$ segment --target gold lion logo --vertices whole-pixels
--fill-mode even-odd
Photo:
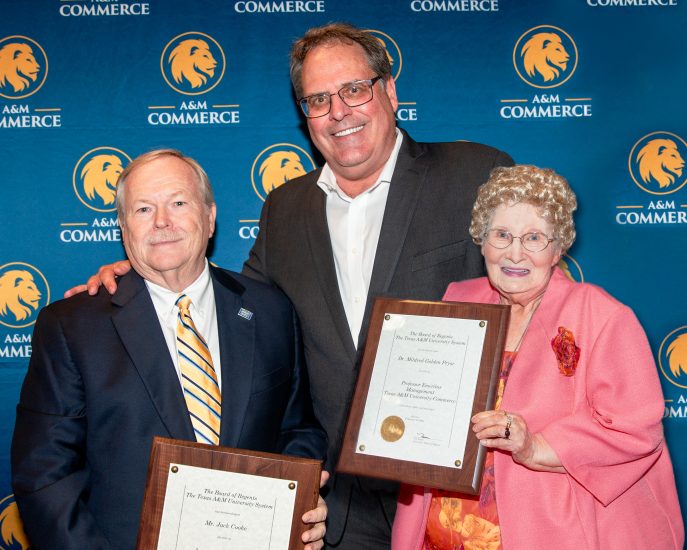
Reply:
[[[557,34],[548,32],[542,32],[534,35],[525,43],[521,50],[521,55],[526,72],[531,78],[537,72],[542,76],[545,82],[550,82],[559,76],[561,72],[566,70],[570,57],[563,45],[561,39]]]
[[[658,182],[660,188],[664,188],[671,185],[675,182],[676,178],[681,176],[685,164],[684,160],[678,151],[676,143],[669,139],[653,139],[646,144],[638,153],[636,159],[639,166],[639,171],[642,179],[645,183],[649,183],[652,179]]]
[[[35,283],[33,276],[28,271],[22,270],[9,270],[0,276],[0,315],[7,315],[8,312],[12,313],[17,321],[21,321],[27,318],[38,309],[39,303],[42,295]]]
[[[264,191],[268,194],[274,189],[282,185],[292,179],[304,175],[306,172],[298,154],[292,151],[275,151],[268,156],[262,163],[259,169],[259,174],[262,179],[262,184]]]
[[[687,374],[687,333],[683,333],[676,338],[669,346],[666,353],[668,359],[671,372],[676,377],[683,373]]]
[[[85,193],[90,200],[94,199],[97,194],[100,197],[105,205],[109,205],[114,204],[115,200],[116,184],[119,176],[123,170],[121,161],[118,156],[109,154],[103,154],[99,155],[95,155],[83,168],[80,175],[83,181]]]
[[[0,48],[0,88],[4,88],[7,84],[11,85],[15,93],[20,92],[28,88],[30,84],[29,80],[36,82],[40,68],[39,64],[36,60],[32,49],[28,44],[22,43],[9,43]]]
[[[183,79],[187,80],[193,89],[203,86],[209,78],[213,78],[217,62],[211,53],[207,42],[200,39],[188,39],[181,42],[173,49],[168,58],[168,61],[171,65],[171,72],[176,83],[181,83]]]
[[[23,550],[29,550],[30,546],[29,540],[24,532],[22,523],[16,503],[12,502],[0,512],[0,536],[7,547],[17,547],[17,544]]]

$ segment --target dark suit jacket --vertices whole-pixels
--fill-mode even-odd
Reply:
[[[49,305],[39,315],[33,337],[33,353],[21,394],[12,446],[13,489],[33,549],[127,549],[135,546],[152,437],[156,435],[186,440],[195,440],[180,384],[151,299],[142,278],[133,271],[121,279],[116,294],[111,297],[103,291],[96,297],[81,295]],[[302,347],[296,319],[289,301],[276,289],[237,274],[211,268],[217,313],[222,374],[222,406],[221,445],[248,449],[323,458],[327,439],[313,416],[306,372],[302,366]],[[249,321],[237,314],[241,307],[254,313]]]
[[[417,143],[405,133],[390,186],[370,284],[366,312],[356,350],[347,322],[339,291],[326,217],[326,195],[316,184],[320,169],[291,181],[270,193],[262,210],[259,235],[242,270],[246,275],[270,282],[281,288],[293,303],[301,322],[315,413],[329,436],[329,470],[336,461],[367,330],[372,299],[377,295],[426,300],[440,300],[449,282],[481,276],[484,272],[484,263],[479,248],[472,243],[468,230],[477,187],[486,181],[492,167],[514,163],[508,155],[490,147],[468,142],[442,143]],[[345,523],[350,488],[348,476],[334,476],[329,485],[331,492],[326,498],[330,507],[327,540],[337,541]],[[393,517],[395,497],[386,498],[388,504],[387,517]]]

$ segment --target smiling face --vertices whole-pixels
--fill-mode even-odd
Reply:
[[[123,198],[122,236],[127,255],[134,269],[144,278],[171,290],[180,291],[194,281],[201,273],[205,264],[205,255],[209,238],[214,234],[216,211],[215,204],[209,206],[204,203],[197,175],[189,164],[178,158],[170,156],[163,156],[135,168],[126,179]]]
[[[546,289],[554,267],[560,259],[561,254],[557,241],[553,241],[547,248],[539,252],[531,252],[523,248],[519,239],[514,239],[511,245],[503,249],[494,248],[485,240],[482,245],[482,253],[484,257],[489,280],[494,287],[509,304],[526,305],[539,297]],[[554,233],[552,225],[541,217],[534,206],[524,203],[508,205],[500,205],[494,211],[488,228],[506,230],[516,237],[531,232],[539,232],[551,237]]]
[[[373,87],[373,100],[359,107],[349,107],[335,94],[343,85],[356,80],[370,79],[376,76],[370,67],[362,47],[356,44],[333,43],[318,46],[306,55],[302,68],[302,78],[303,96],[326,92],[332,93],[330,114],[307,120],[308,126],[312,140],[335,174],[340,185],[344,188],[348,182],[363,183],[365,188],[373,184],[390,155],[395,143],[395,111],[398,105],[393,78],[383,83],[379,80]]]

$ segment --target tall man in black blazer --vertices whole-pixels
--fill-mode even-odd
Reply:
[[[314,143],[326,160],[325,167],[293,180],[269,193],[262,212],[259,235],[242,270],[245,274],[274,284],[283,290],[294,304],[302,326],[315,413],[329,435],[329,461],[337,459],[374,296],[433,300],[440,300],[449,282],[483,275],[484,266],[480,250],[470,240],[468,228],[477,187],[485,182],[492,167],[512,164],[512,158],[496,149],[473,143],[417,143],[405,132],[396,128],[395,115],[398,101],[386,50],[376,38],[349,25],[334,24],[310,30],[293,46],[291,54],[291,79]],[[329,509],[326,543],[338,549],[388,549],[396,501],[395,485],[337,474],[331,479],[325,496]]]
[[[292,301],[302,325],[306,360],[316,415],[328,433],[330,469],[336,461],[366,333],[372,300],[376,296],[440,300],[448,283],[485,274],[480,249],[471,242],[468,227],[477,187],[486,181],[492,167],[514,163],[506,153],[475,143],[418,143],[396,126],[395,112],[399,103],[385,46],[373,36],[350,25],[336,23],[309,30],[291,49],[291,79],[314,143],[326,161],[325,166],[276,189],[267,197],[261,216],[259,235],[242,270],[245,275],[279,286]],[[337,550],[389,549],[391,528],[396,504],[396,485],[344,475],[334,475],[325,490],[329,510],[326,543]],[[126,262],[105,266],[88,283],[89,292],[95,293],[101,281],[111,292],[116,287],[113,275],[127,272]]]
[[[192,423],[186,400],[189,379],[181,354],[192,354],[175,332],[180,313],[174,303],[181,294],[191,298],[190,315],[211,356],[209,371],[218,388],[221,417],[216,435],[220,445],[318,458],[325,455],[326,436],[314,417],[295,312],[280,290],[237,274],[210,267],[204,255],[215,226],[215,206],[207,175],[197,163],[173,150],[159,150],[139,157],[123,172],[118,185],[117,206],[125,249],[134,269],[121,279],[114,297],[102,291],[95,299],[82,295],[50,305],[41,312],[34,331],[32,356],[21,394],[12,446],[13,489],[33,549],[134,549],[152,439],[155,435],[193,441],[206,425]],[[322,538],[324,526],[322,522],[304,534],[305,541]],[[324,504],[306,514],[308,522],[324,521]],[[322,547],[321,540],[307,546],[312,550]]]

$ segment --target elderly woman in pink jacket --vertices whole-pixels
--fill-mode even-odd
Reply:
[[[661,424],[664,402],[653,357],[645,335],[632,311],[596,286],[571,282],[556,265],[576,238],[572,215],[576,208],[576,198],[566,181],[551,170],[522,165],[494,170],[488,182],[479,189],[470,230],[485,259],[488,277],[449,285],[444,300],[509,304],[512,309],[495,410],[480,412],[472,418],[474,434],[488,450],[480,495],[475,496],[413,486],[402,486],[393,531],[392,550],[548,550],[683,549],[684,532],[671,463]]]

